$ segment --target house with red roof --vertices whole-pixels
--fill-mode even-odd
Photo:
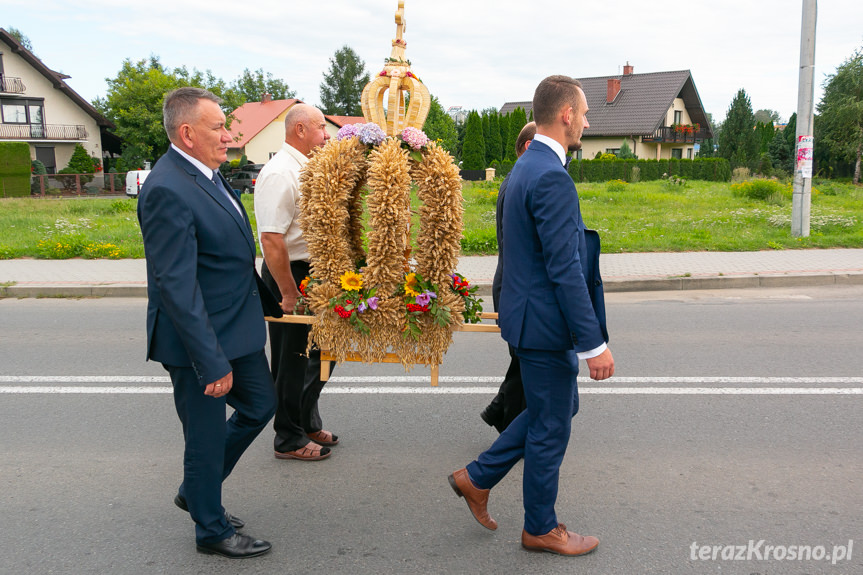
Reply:
[[[248,160],[254,163],[265,163],[280,149],[285,137],[284,119],[291,107],[302,102],[297,99],[273,100],[269,94],[265,94],[260,102],[247,102],[231,113],[232,118],[229,129],[234,141],[228,145],[228,160],[239,159],[245,154]],[[360,117],[325,115],[327,131],[332,138],[343,125],[364,122],[364,118]]]

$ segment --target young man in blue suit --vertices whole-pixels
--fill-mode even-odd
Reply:
[[[231,141],[217,97],[200,88],[180,88],[164,96],[164,125],[172,146],[159,160],[143,186],[138,202],[138,215],[144,242],[148,273],[147,358],[163,363],[173,382],[175,407],[184,429],[184,479],[173,502],[195,520],[197,551],[234,558],[254,557],[270,551],[271,544],[237,532],[245,522],[225,511],[221,503],[222,484],[246,449],[273,416],[275,409],[273,384],[264,351],[266,332],[261,295],[256,279],[254,238],[245,210],[217,169],[226,159],[226,145]],[[226,404],[235,410],[226,422]]]
[[[558,493],[559,471],[571,433],[571,420],[578,409],[577,376],[579,359],[585,359],[593,379],[602,380],[614,375],[614,361],[608,348],[603,295],[598,266],[599,242],[597,233],[584,229],[576,188],[566,169],[566,152],[580,149],[582,132],[588,127],[586,98],[579,82],[564,75],[545,78],[535,90],[533,109],[537,132],[530,146],[512,170],[503,207],[503,273],[499,315],[502,337],[515,349],[519,358],[527,407],[496,440],[493,445],[470,464],[448,476],[450,484],[459,496],[464,496],[475,519],[490,530],[498,527],[486,509],[490,491],[520,459],[524,459],[523,494],[525,512],[522,545],[525,549],[574,556],[592,552],[600,543],[596,537],[577,535],[557,520],[554,507]]]

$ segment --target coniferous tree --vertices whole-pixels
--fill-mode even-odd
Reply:
[[[523,127],[527,124],[527,117],[525,111],[522,107],[517,107],[512,113],[510,118],[509,133],[506,145],[505,159],[512,161],[515,161],[517,157],[515,148],[518,135]]]
[[[502,149],[502,145],[500,135],[499,113],[495,112],[489,114],[489,136],[486,142],[487,156],[489,163],[494,162],[500,162],[502,159],[501,153]]]
[[[324,79],[320,86],[320,94],[322,110],[324,114],[352,116],[362,116],[361,98],[362,92],[370,78],[369,74],[365,69],[365,63],[352,48],[346,45],[336,51],[334,55],[330,60],[330,68],[324,75]]]
[[[490,137],[490,121],[488,113],[483,113],[481,117],[482,125],[483,136],[485,147],[485,162],[486,166],[490,165],[492,158],[490,157],[488,144]]]
[[[509,136],[509,128],[511,117],[511,113],[499,116],[499,121],[501,144],[501,160],[504,161],[507,155],[506,151],[506,147]]]
[[[458,157],[458,134],[454,120],[445,111],[436,97],[432,95],[430,99],[430,110],[423,126],[423,130],[432,141],[436,141],[454,157]]]
[[[777,130],[769,146],[768,150],[772,163],[774,169],[783,171],[789,174],[793,172],[793,162],[790,143],[783,131]]]
[[[732,168],[743,167],[754,168],[758,158],[759,140],[755,130],[755,122],[749,98],[744,89],[740,89],[730,105],[723,124],[719,146],[719,156],[728,159],[731,164]]]
[[[464,142],[462,150],[462,168],[465,170],[481,170],[486,167],[485,160],[485,145],[482,134],[482,121],[479,115],[476,111],[471,111],[466,119]]]

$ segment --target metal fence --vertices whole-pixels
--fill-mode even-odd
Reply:
[[[126,173],[99,173],[93,174],[59,174],[31,175],[31,196],[40,197],[66,195],[116,195],[125,193],[125,183]]]

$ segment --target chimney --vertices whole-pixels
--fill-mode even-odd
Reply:
[[[267,103],[272,101],[272,96],[269,92],[265,92],[262,97],[261,102],[263,104]]]
[[[633,74],[633,70],[634,70],[633,66],[627,61],[627,62],[623,69],[623,75],[625,76],[629,76]]]
[[[620,92],[621,84],[620,79],[616,78],[609,78],[607,86],[607,103],[612,103]]]

